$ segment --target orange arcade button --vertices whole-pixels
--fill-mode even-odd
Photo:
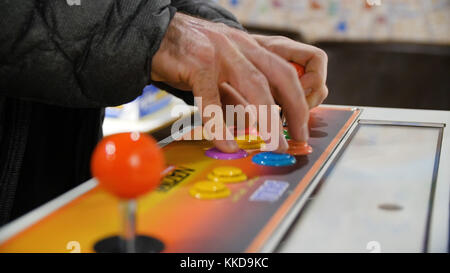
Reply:
[[[313,151],[312,147],[306,142],[302,141],[300,141],[288,140],[288,143],[289,147],[287,153],[289,154],[298,156],[303,155],[308,155],[312,153]]]

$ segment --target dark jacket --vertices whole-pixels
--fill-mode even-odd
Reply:
[[[234,17],[211,1],[203,0],[80,0],[80,5],[68,5],[78,1],[52,0],[1,0],[0,6],[0,225],[44,203],[90,178],[89,165],[91,152],[102,135],[103,107],[119,105],[131,101],[141,94],[143,87],[150,83],[150,72],[152,56],[156,53],[173,16],[178,11],[239,27]],[[167,89],[179,96],[192,95],[172,88]]]

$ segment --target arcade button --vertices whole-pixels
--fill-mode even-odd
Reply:
[[[221,160],[231,160],[243,158],[247,157],[249,155],[243,150],[239,150],[238,152],[234,153],[226,153],[222,152],[216,148],[211,148],[205,152],[205,155],[211,158]]]
[[[241,149],[248,150],[261,149],[265,143],[259,136],[251,135],[245,135],[245,138],[242,139],[242,135],[241,137],[236,137],[235,139],[238,145]]]
[[[220,167],[213,169],[212,173],[208,174],[208,179],[215,182],[230,183],[238,183],[247,180],[247,176],[242,172],[242,170],[236,167],[231,167],[223,166],[225,167]]]
[[[300,155],[308,155],[312,153],[313,151],[312,147],[306,142],[302,141],[300,141],[288,140],[289,149],[288,149],[287,153],[293,155],[299,156]]]
[[[296,158],[289,154],[282,154],[270,152],[264,152],[262,153],[256,154],[252,159],[253,162],[259,165],[266,166],[277,167],[288,166],[292,165],[296,163]]]
[[[305,73],[305,68],[302,66],[296,63],[292,62],[291,63],[291,64],[296,70],[298,77],[301,78]]]
[[[244,129],[239,129],[236,127],[233,128],[233,129],[235,136],[250,135],[258,135],[258,131],[256,127],[247,127]]]
[[[202,182],[198,182],[190,189],[190,193],[194,198],[199,199],[206,200],[215,199],[219,199],[228,197],[231,193],[230,189],[222,183],[221,182],[205,181],[200,181]]]

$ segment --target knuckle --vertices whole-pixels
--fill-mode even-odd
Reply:
[[[278,35],[277,36],[273,36],[273,40],[275,41],[282,42],[288,41],[292,40],[284,36]]]
[[[216,42],[229,46],[231,46],[232,43],[228,35],[224,32],[218,32],[216,33],[215,34],[215,38]]]
[[[276,39],[272,39],[266,42],[265,46],[268,50],[273,52],[275,50],[279,47],[280,43],[278,38],[274,38]]]
[[[265,46],[267,50],[272,51],[274,50],[274,44],[272,42],[269,42],[265,43]]]
[[[317,48],[317,51],[316,49],[315,55],[326,63],[328,62],[328,57],[327,53],[323,50],[319,48]]]
[[[256,40],[247,33],[239,30],[233,30],[231,33],[233,37],[234,38],[242,41],[249,42],[253,42]]]

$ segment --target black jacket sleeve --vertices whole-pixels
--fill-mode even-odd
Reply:
[[[170,21],[177,9],[170,5],[170,0],[80,0],[81,5],[67,5],[73,1],[57,0],[29,0],[25,1],[3,0],[0,5],[0,95],[32,100],[69,107],[99,107],[117,105],[130,101],[141,94],[143,87],[148,84],[152,57],[158,49]]]

